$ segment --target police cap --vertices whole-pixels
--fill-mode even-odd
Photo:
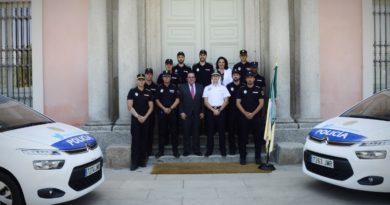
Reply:
[[[173,64],[173,60],[171,59],[166,59],[165,62],[165,64],[171,64],[172,65]]]
[[[250,72],[247,72],[246,76],[247,78],[250,77],[255,77],[255,73],[248,71]]]
[[[171,76],[171,72],[170,74],[168,70],[164,70],[162,73],[162,75],[163,77],[168,76],[170,77]]]
[[[250,68],[256,68],[257,70],[258,66],[258,62],[255,61],[250,63]]]
[[[241,49],[243,50],[240,50],[240,55],[247,55],[247,51],[245,49]]]
[[[241,74],[239,70],[237,69],[233,69],[232,74],[232,75],[235,74],[239,74],[240,75]]]
[[[216,71],[215,71],[210,75],[213,76],[220,76],[220,73]]]
[[[143,74],[137,74],[137,80],[145,80],[145,75]]]

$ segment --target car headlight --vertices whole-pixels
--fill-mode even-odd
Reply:
[[[355,152],[357,157],[360,159],[382,159],[386,158],[387,152],[388,151],[382,150],[379,150],[375,151],[357,151]]]
[[[33,164],[34,169],[39,170],[45,170],[60,169],[62,168],[65,162],[65,160],[35,160],[34,159]]]
[[[53,150],[39,149],[21,149],[21,150],[24,154],[33,155],[62,155],[57,150]]]
[[[359,145],[362,146],[379,146],[390,145],[390,140],[380,140],[376,141],[371,141],[363,142]]]

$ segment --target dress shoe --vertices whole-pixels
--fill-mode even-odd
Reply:
[[[179,158],[180,156],[179,152],[175,151],[177,152],[173,152],[173,156],[176,158]]]
[[[200,152],[194,152],[194,155],[198,156],[202,156],[202,153]]]
[[[190,155],[189,152],[185,152],[184,151],[183,156],[185,156],[185,157]]]
[[[246,159],[244,158],[240,158],[240,164],[242,165],[246,165]]]
[[[159,152],[154,156],[157,158],[159,158],[165,154],[163,152]]]
[[[131,172],[132,171],[136,171],[134,170],[138,169],[138,166],[134,164],[133,163],[130,167]]]

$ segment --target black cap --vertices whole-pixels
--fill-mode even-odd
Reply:
[[[239,70],[237,69],[233,69],[232,74],[232,75],[235,74],[241,74]]]
[[[255,73],[249,71],[248,73],[247,71],[246,77],[255,77]]]
[[[165,62],[165,64],[173,64],[173,60],[171,59],[166,59]]]
[[[247,51],[245,49],[241,49],[243,50],[240,50],[239,54],[240,52],[240,55],[247,55]]]
[[[201,51],[200,49],[199,55],[203,54],[206,55],[207,55],[207,51],[203,49]]]
[[[137,74],[137,80],[145,80],[145,75],[143,74]]]
[[[185,56],[184,52],[183,51],[179,51],[177,54],[177,56],[181,56],[179,55]]]
[[[257,70],[258,66],[258,62],[255,61],[250,63],[250,68],[256,68]]]
[[[168,70],[164,70],[162,73],[163,78],[165,76],[171,76],[171,74]]]
[[[145,74],[149,74],[149,73],[153,74],[153,69],[151,68],[146,68],[145,70]]]

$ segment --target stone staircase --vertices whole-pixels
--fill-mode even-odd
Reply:
[[[104,126],[100,125],[101,126],[87,126],[82,128],[96,137],[103,152],[106,166],[114,168],[128,168],[130,164],[130,125],[117,125],[113,127],[108,125]],[[306,136],[314,124],[307,123],[303,124],[291,123],[285,124],[281,123],[277,125],[275,137],[275,148],[270,157],[271,162],[279,164],[292,164],[301,163],[303,146]],[[165,146],[165,155],[157,159],[153,156],[149,156],[148,164],[161,163],[199,162],[239,162],[239,155],[227,155],[226,157],[222,157],[219,153],[218,144],[218,136],[215,136],[214,141],[215,142],[213,155],[208,157],[191,155],[185,157],[183,156],[182,137],[179,137],[179,146],[178,148],[181,155],[179,158],[172,157],[171,145]],[[250,163],[254,162],[254,148],[252,137],[249,137],[249,141],[247,147],[247,162]],[[206,136],[201,135],[201,148],[202,154],[205,154],[206,146]],[[153,152],[157,154],[157,137],[155,137],[154,142]],[[266,156],[264,146],[261,158],[264,163],[266,160]],[[228,149],[228,144],[226,146]]]

